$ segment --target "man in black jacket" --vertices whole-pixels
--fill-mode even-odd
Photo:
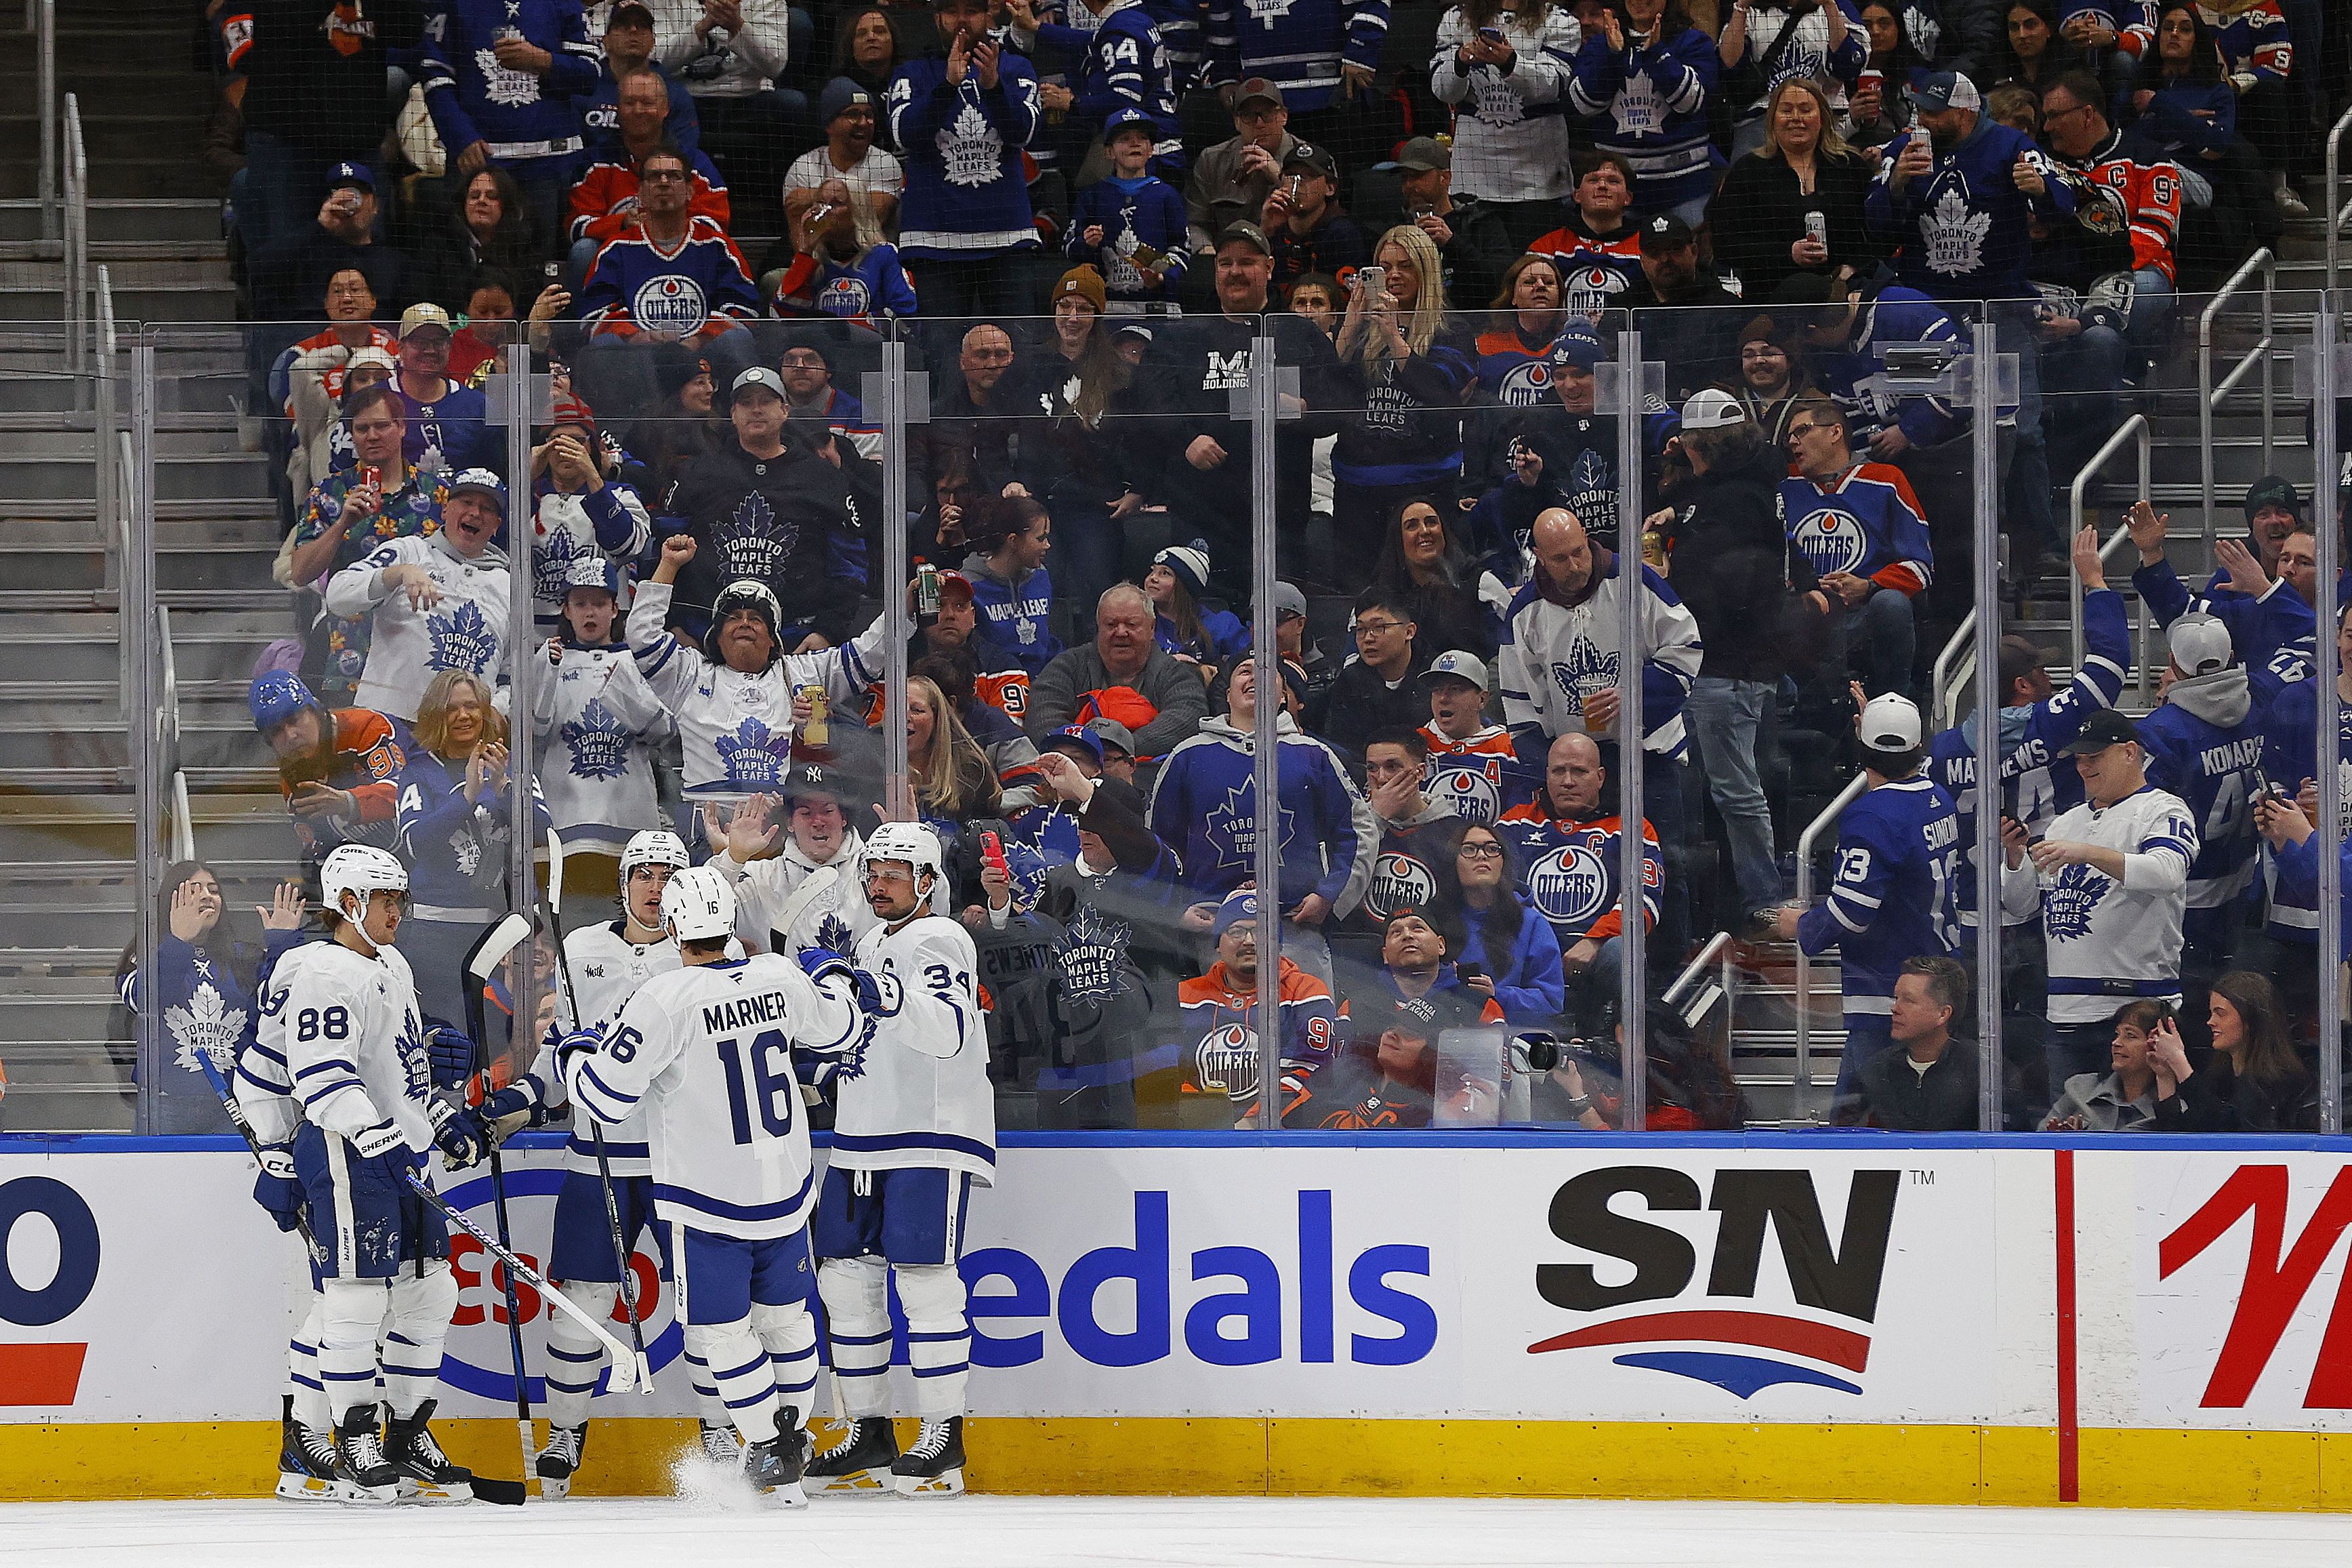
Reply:
[[[328,172],[340,162],[368,163],[376,158],[393,112],[386,90],[387,50],[413,48],[422,38],[425,8],[415,0],[370,0],[365,6],[331,0],[254,0],[227,9],[223,30],[229,65],[243,75],[245,89],[240,106],[246,131],[246,180],[236,207],[240,237],[249,256],[299,231],[328,191]]]
[[[1398,171],[1403,221],[1420,226],[1438,248],[1444,266],[1444,286],[1448,308],[1460,311],[1482,310],[1491,304],[1502,273],[1520,249],[1512,244],[1500,211],[1475,198],[1457,200],[1451,195],[1451,149],[1433,137],[1414,137],[1399,148],[1392,163],[1375,166]]]
[[[1308,730],[1338,750],[1352,771],[1360,773],[1364,749],[1373,735],[1383,731],[1415,728],[1427,710],[1414,685],[1434,656],[1420,645],[1412,612],[1402,596],[1376,584],[1359,595],[1354,606],[1354,632],[1358,653],[1346,662],[1309,714]]]
[[[805,651],[846,641],[861,621],[859,601],[868,591],[868,520],[880,515],[878,473],[847,443],[823,430],[814,449],[799,431],[787,433],[787,408],[781,379],[774,370],[755,366],[736,377],[730,400],[735,440],[688,465],[669,502],[699,548],[677,584],[676,617],[695,634],[721,587],[740,578],[759,580],[774,592],[787,624],[775,628],[782,652]]]
[[[1738,300],[1713,272],[1700,268],[1696,235],[1681,218],[1661,214],[1644,223],[1639,242],[1642,277],[1624,298],[1643,337],[1643,358],[1665,363],[1671,395],[1683,396],[1698,387],[1730,384],[1737,374],[1736,333],[1746,319],[1738,313]]]
[[[1968,1043],[1953,1041],[1950,1028],[1963,1011],[1968,993],[1967,971],[1949,956],[1915,956],[1904,963],[1894,988],[1890,1029],[1893,1045],[1866,1060],[1858,1072],[1859,1104],[1839,1108],[1838,1119],[1900,1131],[1974,1131],[1979,1124],[1979,1080],[1977,1055]]]
[[[1697,622],[1705,656],[1684,710],[1690,746],[1726,826],[1742,911],[1759,931],[1783,898],[1769,811],[1758,770],[1759,728],[1788,667],[1791,637],[1818,626],[1828,611],[1810,563],[1790,548],[1779,514],[1777,489],[1787,465],[1730,395],[1711,388],[1695,395],[1684,406],[1682,432],[1675,440],[1695,475],[1667,528],[1669,581]]]

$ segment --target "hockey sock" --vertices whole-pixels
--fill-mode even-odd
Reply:
[[[684,1355],[700,1420],[714,1426],[724,1426],[730,1425],[730,1416],[712,1379],[707,1363],[688,1347]]]
[[[289,1382],[295,1420],[303,1426],[315,1430],[332,1427],[335,1422],[320,1374],[319,1345],[322,1311],[320,1294],[305,1281],[304,1310],[289,1347]]]
[[[598,1378],[607,1354],[601,1342],[566,1313],[551,1312],[546,1322],[546,1344],[549,1361],[545,1381],[547,1415],[552,1426],[576,1427],[585,1424]],[[584,1311],[600,1321],[608,1318],[619,1292],[618,1284],[604,1282],[564,1282],[562,1287]]]
[[[339,1428],[353,1405],[373,1403],[377,1368],[377,1343],[385,1315],[386,1288],[383,1280],[331,1279],[322,1284],[317,1368],[333,1421]]]
[[[820,1296],[826,1310],[833,1365],[837,1377],[845,1414],[855,1418],[881,1415],[887,1413],[891,1329],[887,1304],[887,1268],[878,1260],[827,1258],[821,1263],[818,1279]]]
[[[687,1325],[686,1337],[688,1348],[699,1353],[711,1369],[729,1417],[747,1443],[770,1441],[777,1434],[779,1405],[773,1372],[767,1350],[747,1319],[725,1325]]]
[[[950,1264],[893,1267],[898,1290],[907,1318],[909,1367],[916,1382],[918,1414],[929,1420],[964,1415],[970,1344],[966,1289],[956,1265]]]
[[[438,1385],[444,1344],[459,1293],[454,1277],[444,1260],[403,1265],[403,1272],[390,1283],[390,1319],[383,1336],[382,1361],[387,1400],[394,1415],[407,1417],[434,1394]]]
[[[815,1320],[804,1303],[796,1302],[777,1306],[754,1304],[751,1311],[753,1329],[769,1352],[775,1386],[782,1405],[803,1413],[814,1409],[817,1370]]]

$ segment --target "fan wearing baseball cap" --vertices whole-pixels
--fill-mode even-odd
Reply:
[[[1108,176],[1079,191],[1065,246],[1073,262],[1095,267],[1105,279],[1108,299],[1122,305],[1122,313],[1137,313],[1151,303],[1173,304],[1185,274],[1187,216],[1182,198],[1154,153],[1157,121],[1140,109],[1120,108],[1109,114],[1102,137],[1112,167]],[[1141,17],[1141,6],[1126,5],[1117,15]]]
[[[2045,1049],[2049,1090],[2053,1095],[2072,1076],[2107,1069],[2116,1010],[2138,999],[2180,1005],[2183,935],[2189,872],[2201,847],[2198,826],[2184,800],[2148,783],[2139,731],[2131,720],[2109,708],[2092,714],[2065,751],[2082,778],[2086,798],[2053,820],[2045,836],[2032,842],[2014,818],[2003,818],[2002,909],[2011,919],[2027,917],[2039,906],[2045,942],[2050,1032]]]
[[[1331,151],[1319,143],[1294,140],[1286,154],[1281,174],[1256,216],[1258,225],[1269,241],[1277,289],[1285,289],[1298,278],[1313,271],[1341,278],[1372,259],[1371,247],[1363,231],[1339,206],[1338,165]]]
[[[1778,912],[1778,935],[1798,941],[1809,955],[1838,949],[1846,1038],[1837,1077],[1836,1098],[1841,1110],[1850,1110],[1859,1068],[1891,1045],[1895,985],[1905,963],[1915,957],[1956,957],[1959,927],[1951,890],[1963,850],[1953,800],[1921,770],[1927,736],[1919,710],[1906,697],[1888,695],[1872,699],[1855,723],[1868,785],[1839,818],[1838,874],[1825,903],[1811,909],[1787,905]]]
[[[2189,873],[2184,929],[2187,963],[2205,978],[2233,967],[2245,918],[2246,896],[2257,871],[2259,838],[2248,805],[2263,792],[2265,735],[2247,666],[2238,661],[2227,625],[2216,616],[2192,613],[2174,619],[2167,633],[2169,658],[2161,680],[2162,702],[2137,725],[2150,784],[2180,798],[2204,830]],[[2306,759],[2294,775],[2301,778],[2312,766]]]
[[[1640,275],[1622,302],[1638,312],[1635,321],[1643,335],[1643,357],[1663,360],[1667,367],[1670,394],[1680,398],[1701,387],[1737,384],[1738,367],[1737,335],[1745,319],[1738,313],[1739,298],[1728,290],[1716,272],[1702,265],[1696,233],[1683,217],[1660,213],[1643,223],[1639,242]]]

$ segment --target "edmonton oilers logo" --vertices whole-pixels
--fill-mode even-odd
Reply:
[[[1791,538],[1818,574],[1834,572],[1851,573],[1863,564],[1868,545],[1861,521],[1851,513],[1837,507],[1822,507],[1809,513],[1799,523]]]
[[[1499,791],[1482,769],[1457,767],[1436,770],[1424,790],[1433,799],[1450,805],[1458,818],[1474,825],[1492,825],[1499,816]]]
[[[1385,920],[1399,910],[1427,907],[1435,898],[1434,876],[1424,863],[1407,854],[1392,851],[1381,854],[1376,862],[1373,879],[1365,897],[1366,910],[1376,920]]]
[[[1499,399],[1506,406],[1528,406],[1541,402],[1552,388],[1550,365],[1544,359],[1531,359],[1515,366],[1503,376],[1497,390]]]
[[[1242,1024],[1227,1024],[1212,1030],[1199,1040],[1195,1053],[1195,1083],[1203,1093],[1223,1092],[1234,1101],[1244,1101],[1256,1094],[1259,1074],[1259,1048],[1255,1032]]]
[[[699,286],[689,278],[666,273],[646,280],[637,290],[632,301],[632,315],[640,328],[652,336],[668,340],[681,339],[700,329],[709,316],[707,299]]]
[[[1554,923],[1579,929],[1598,919],[1609,906],[1610,879],[1602,859],[1592,848],[1581,843],[1570,843],[1539,859],[1528,877],[1528,889],[1538,912]]]

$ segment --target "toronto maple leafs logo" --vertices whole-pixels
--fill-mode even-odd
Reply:
[[[1970,209],[1964,188],[1956,184],[1948,187],[1920,220],[1920,232],[1927,249],[1926,265],[1929,271],[1955,277],[1974,273],[1981,267],[1984,246],[1990,228],[1991,214]]]
[[[592,699],[577,718],[559,728],[559,733],[570,753],[570,771],[573,777],[591,780],[617,778],[625,774],[631,735],[620,718],[599,699]]]
[[[1003,177],[1002,138],[977,104],[967,100],[934,140],[943,165],[943,177],[950,185],[970,188],[995,183]]]
[[[715,743],[730,785],[750,788],[772,788],[784,778],[790,768],[791,734],[789,729],[776,732],[761,721],[755,718],[745,720],[733,735],[720,734]]]
[[[559,526],[549,530],[539,538],[532,561],[535,597],[541,604],[560,605],[567,591],[571,563],[580,552],[579,542],[569,529]]]
[[[1245,868],[1253,867],[1256,851],[1256,816],[1254,786],[1245,784],[1228,791],[1223,804],[1207,813],[1202,828],[1221,866]],[[1286,847],[1292,837],[1294,813],[1287,808],[1279,808],[1278,843]]]
[[[1817,574],[1854,573],[1864,563],[1867,551],[1867,539],[1860,520],[1841,507],[1823,506],[1809,513],[1799,522],[1791,537]]]
[[[220,992],[209,983],[202,983],[194,989],[185,1005],[167,1008],[164,1022],[173,1042],[176,1065],[190,1072],[200,1071],[198,1052],[208,1058],[224,1074],[229,1070],[234,1059],[236,1047],[247,1026],[247,1014],[244,1008],[228,1006]]]
[[[1493,66],[1481,64],[1473,73],[1473,83],[1477,98],[1477,118],[1489,124],[1498,126],[1517,124],[1526,118],[1524,101]]]
[[[457,605],[453,613],[428,615],[427,626],[431,643],[426,667],[435,671],[456,669],[477,675],[489,671],[496,660],[500,639],[478,604],[469,601]]]
[[[831,912],[822,918],[815,928],[814,945],[830,952],[847,954],[853,951],[856,940],[854,931],[837,912]]]
[[[1290,16],[1296,0],[1247,0],[1247,8],[1252,19],[1269,29],[1273,28],[1276,21]]]
[[[1784,51],[1765,88],[1768,94],[1785,81],[1799,79],[1821,79],[1826,75],[1825,58],[1820,47],[1801,32]],[[1802,24],[1793,22],[1783,25],[1801,28]]]
[[[1132,935],[1132,926],[1091,904],[1082,906],[1061,937],[1051,945],[1063,996],[1068,1001],[1099,1003],[1121,994],[1120,975]]]
[[[1570,463],[1565,487],[1569,508],[1591,532],[1610,540],[1615,536],[1618,508],[1618,491],[1612,462],[1594,447],[1584,447]]]
[[[407,1094],[412,1100],[425,1101],[431,1093],[430,1059],[420,1032],[417,1016],[413,1007],[404,1012],[402,1028],[395,1041],[394,1053],[402,1069]]]
[[[1619,135],[1630,138],[1655,137],[1663,134],[1664,121],[1664,100],[1646,70],[1630,73],[1610,106]]]
[[[723,564],[723,575],[731,580],[746,578],[765,581],[774,576],[797,542],[798,524],[779,518],[764,496],[756,491],[747,493],[729,516],[713,529],[713,541]]]
[[[461,829],[452,835],[449,840],[454,863],[459,874],[469,879],[475,876],[482,864],[484,846],[480,838],[470,830]]]
[[[539,79],[529,73],[509,68],[500,63],[492,49],[485,47],[474,52],[474,61],[483,82],[485,94],[489,103],[505,108],[523,107],[540,101],[541,92]]]
[[[2071,864],[2064,868],[2044,891],[2044,914],[2046,933],[2052,942],[2079,940],[2089,936],[2094,911],[2113,884],[2109,877],[2084,864]]]
[[[1581,715],[1587,697],[1601,690],[1615,689],[1619,681],[1620,656],[1614,649],[1604,649],[1586,637],[1578,636],[1570,642],[1567,659],[1554,661],[1550,668],[1555,681],[1567,701],[1566,712]]]

